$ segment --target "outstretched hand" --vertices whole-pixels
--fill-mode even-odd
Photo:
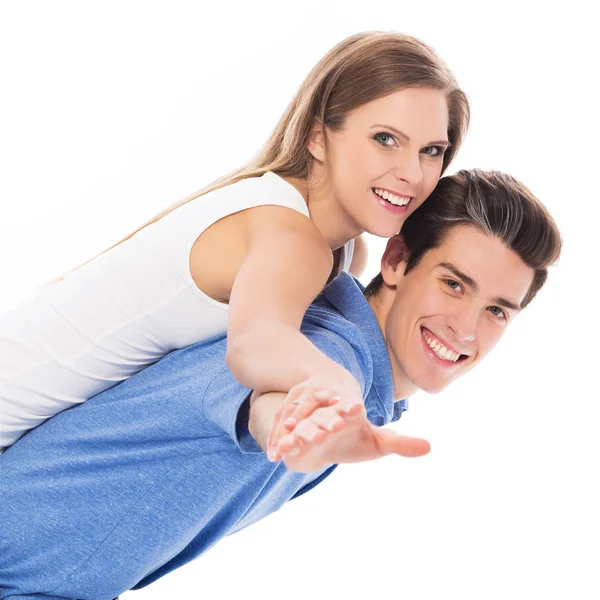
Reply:
[[[317,408],[324,406],[336,404],[342,415],[345,410],[355,409],[363,405],[363,400],[360,386],[354,377],[349,374],[345,377],[332,377],[326,373],[319,376],[315,376],[294,386],[287,394],[283,402],[276,413],[269,431],[267,442],[267,447],[276,446],[282,437],[288,433],[303,419],[307,417]]]
[[[342,400],[337,400],[333,404],[330,398],[321,400],[314,396],[288,410],[294,411],[295,426],[288,425],[288,431],[268,448],[268,458],[273,461],[282,460],[289,470],[301,472],[311,472],[332,464],[360,462],[377,459],[390,454],[395,454],[407,457],[423,456],[430,451],[430,445],[426,440],[400,435],[389,429],[372,425],[367,418],[365,407],[354,403],[350,406]]]

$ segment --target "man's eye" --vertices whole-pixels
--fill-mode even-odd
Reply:
[[[489,308],[490,312],[495,316],[504,319],[508,318],[507,317],[506,313],[499,307],[497,306],[493,306]]]
[[[461,289],[461,287],[460,283],[455,280],[449,279],[445,280],[447,286],[456,291]]]

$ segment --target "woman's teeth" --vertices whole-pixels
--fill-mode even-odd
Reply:
[[[448,349],[443,345],[423,332],[423,335],[426,341],[438,357],[444,360],[455,362],[460,358],[460,354]]]
[[[373,188],[374,193],[393,204],[399,206],[403,206],[407,205],[411,198],[407,196],[398,196],[391,193],[387,191],[377,188]]]

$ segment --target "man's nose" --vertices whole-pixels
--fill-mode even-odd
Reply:
[[[474,341],[476,336],[476,329],[478,314],[478,310],[473,307],[465,307],[458,311],[451,316],[448,321],[448,325],[453,332],[457,341],[466,342]]]

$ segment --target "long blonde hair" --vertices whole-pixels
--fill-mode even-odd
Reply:
[[[107,249],[102,254],[129,239],[145,227],[157,221],[182,205],[205,194],[247,178],[260,176],[269,170],[283,176],[305,179],[309,176],[313,158],[307,148],[307,141],[316,120],[331,130],[340,130],[348,113],[354,109],[398,90],[417,87],[424,87],[442,90],[446,93],[449,112],[448,138],[451,144],[444,156],[442,172],[446,169],[458,150],[468,127],[470,116],[470,109],[467,97],[459,87],[454,75],[433,49],[414,37],[394,32],[364,32],[352,36],[337,44],[315,65],[298,90],[262,150],[248,163],[171,206]],[[91,261],[94,257],[69,272],[77,269]],[[50,282],[60,281],[66,274]]]

